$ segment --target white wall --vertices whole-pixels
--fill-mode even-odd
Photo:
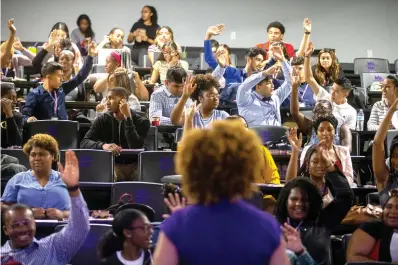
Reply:
[[[266,27],[269,22],[276,20],[281,21],[287,29],[285,40],[298,48],[302,35],[302,21],[304,17],[309,17],[313,22],[313,31],[312,38],[317,48],[327,47],[335,48],[341,62],[352,62],[355,57],[366,57],[366,50],[372,50],[374,57],[388,58],[391,63],[398,58],[398,0],[281,0],[277,1],[265,0],[155,0],[148,1],[138,0],[1,0],[1,39],[5,40],[8,34],[7,21],[11,17],[15,18],[18,35],[22,41],[45,41],[53,24],[59,21],[66,22],[71,30],[75,28],[78,15],[82,13],[88,14],[92,20],[97,39],[101,39],[113,26],[119,26],[126,30],[126,35],[134,22],[139,18],[141,7],[146,4],[155,5],[159,14],[159,25],[170,25],[175,33],[175,38],[179,44],[189,46],[202,46],[205,32],[209,25],[220,23],[226,23],[225,32],[217,38],[221,43],[226,43],[233,47],[249,47],[266,40]],[[229,35],[232,31],[236,32],[236,40],[231,40]]]

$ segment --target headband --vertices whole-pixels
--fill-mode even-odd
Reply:
[[[115,52],[111,52],[111,54],[117,62],[121,65],[121,57],[119,53]]]

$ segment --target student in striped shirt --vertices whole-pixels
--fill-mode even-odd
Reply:
[[[12,262],[27,265],[47,264],[56,265],[63,265],[68,263],[81,246],[90,230],[89,221],[89,211],[86,203],[79,189],[79,163],[77,158],[73,151],[66,151],[66,162],[64,168],[59,162],[61,176],[68,189],[71,201],[71,210],[68,224],[61,231],[39,240],[35,239],[36,226],[32,210],[27,206],[23,204],[14,204],[4,212],[4,232],[10,239],[1,248],[1,264],[12,263]]]
[[[376,131],[385,117],[390,107],[398,96],[398,77],[393,75],[389,75],[382,83],[382,100],[375,103],[372,108],[371,112],[370,117],[367,124],[367,131]],[[398,129],[398,114],[396,111],[390,123],[390,129]]]

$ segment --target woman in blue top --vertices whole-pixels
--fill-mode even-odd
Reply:
[[[154,257],[154,264],[170,265],[183,264],[197,265],[202,264],[235,265],[249,264],[253,265],[276,264],[280,265],[289,264],[279,225],[272,216],[247,203],[242,199],[252,197],[252,184],[261,171],[262,161],[262,154],[258,147],[261,143],[255,132],[245,129],[239,121],[215,121],[209,129],[188,131],[180,145],[181,149],[176,156],[176,171],[183,176],[183,191],[191,205],[175,212],[162,223],[161,229]]]
[[[70,202],[69,194],[66,186],[61,177],[60,172],[51,169],[53,162],[57,160],[59,153],[58,143],[52,136],[45,134],[36,134],[30,138],[23,148],[24,152],[29,156],[31,170],[19,173],[10,179],[5,188],[1,201],[1,210],[4,211],[11,205],[17,203],[22,203],[31,207],[35,219],[47,218],[60,220],[69,216]]]

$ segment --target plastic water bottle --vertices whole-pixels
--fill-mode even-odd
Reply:
[[[364,113],[362,109],[360,109],[357,115],[357,118],[356,131],[363,131],[364,129],[364,122],[365,118]]]

